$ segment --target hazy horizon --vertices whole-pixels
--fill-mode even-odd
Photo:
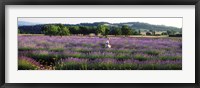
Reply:
[[[118,23],[135,22],[146,23],[154,25],[162,25],[175,27],[182,28],[182,18],[18,18],[18,21],[28,22],[32,23],[43,24],[51,24],[55,23],[66,24],[74,24],[87,23],[104,22],[113,23],[111,24]]]

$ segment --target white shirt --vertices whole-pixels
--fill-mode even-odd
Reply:
[[[109,40],[108,41],[107,39],[106,44],[109,44]]]

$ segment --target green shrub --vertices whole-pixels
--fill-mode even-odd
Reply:
[[[23,59],[19,59],[18,62],[18,70],[36,70],[40,69],[40,67],[35,65],[35,64],[32,63],[28,61]]]
[[[158,51],[145,51],[146,54],[147,52],[147,54],[156,56],[160,54],[159,53]]]
[[[63,52],[64,50],[64,48],[52,48],[48,50],[51,50],[49,51],[59,52]]]
[[[144,61],[149,59],[151,59],[140,54],[136,54],[135,56],[134,54],[134,59],[141,61]]]
[[[164,60],[181,60],[182,58],[182,56],[160,56],[159,59]]]

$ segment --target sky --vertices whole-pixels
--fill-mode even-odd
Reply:
[[[42,24],[56,23],[67,24],[74,24],[85,23],[102,22],[116,23],[133,22],[140,22],[152,24],[157,25],[162,25],[171,26],[175,27],[182,28],[182,18],[159,18],[161,17],[157,18],[113,18],[115,17],[111,18],[90,18],[92,17],[84,18],[79,18],[81,17],[77,18],[43,18],[39,17],[41,18],[18,18],[18,21],[22,21],[35,23]]]

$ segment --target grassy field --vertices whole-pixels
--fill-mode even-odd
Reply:
[[[105,48],[105,43],[107,39],[105,38],[94,37],[80,36],[62,36],[64,37],[56,36],[51,37],[42,35],[18,35],[18,69],[21,70],[182,70],[182,37],[177,38],[165,37],[142,36],[120,37],[109,37],[112,48]]]

